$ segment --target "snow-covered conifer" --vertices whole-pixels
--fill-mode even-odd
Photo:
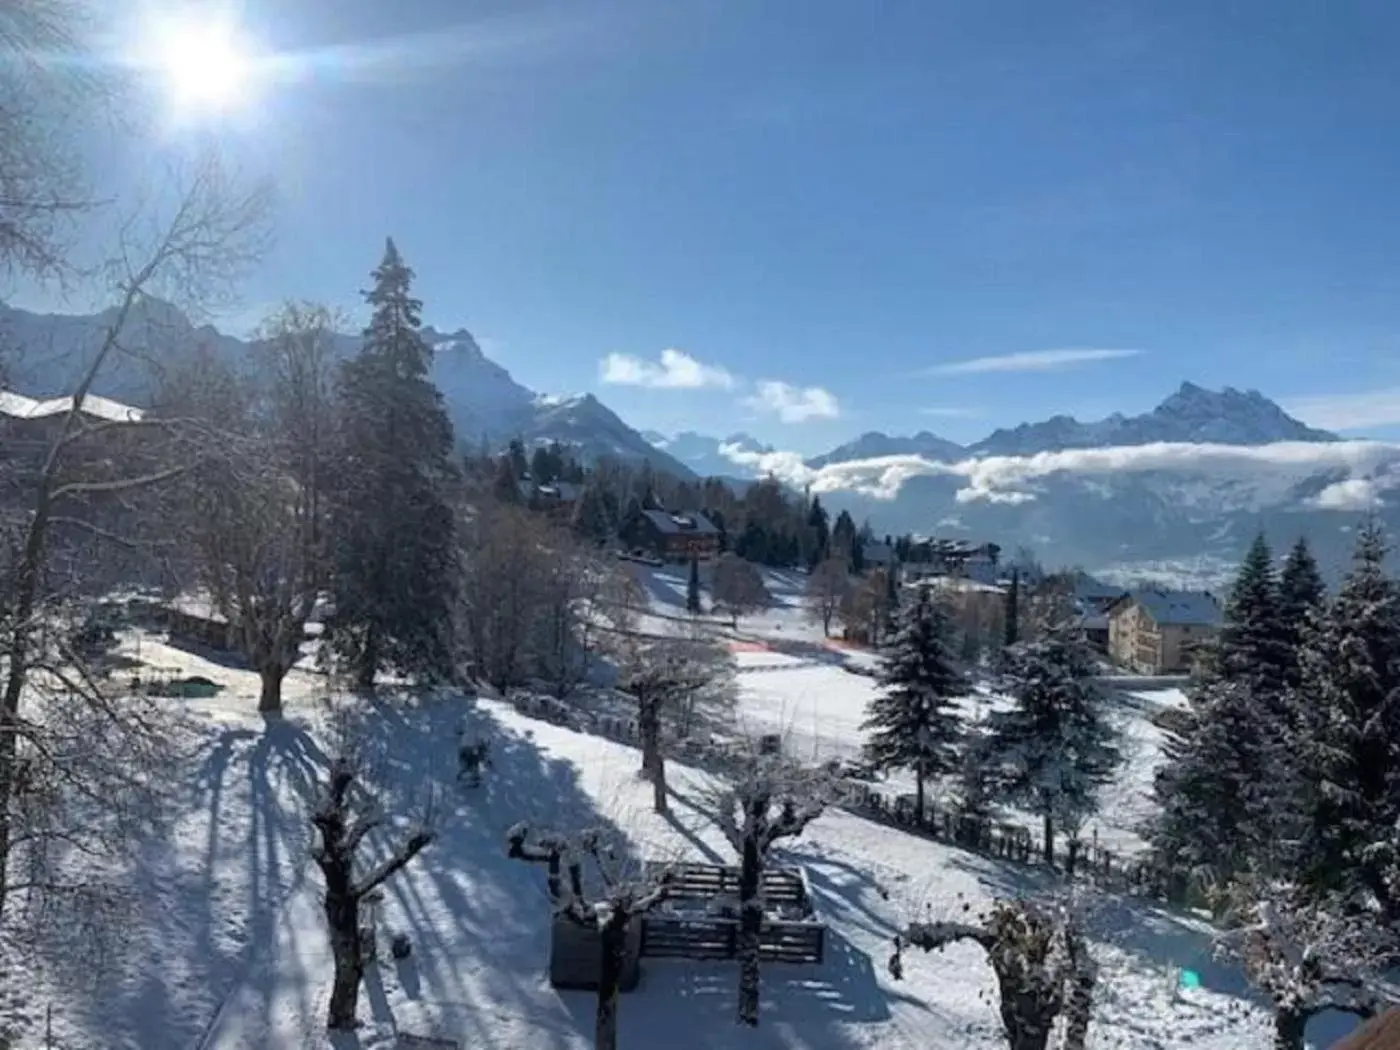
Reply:
[[[1084,819],[1098,808],[1097,789],[1110,778],[1121,759],[1115,731],[1106,717],[1103,699],[1092,680],[1095,669],[1092,654],[1079,638],[1059,632],[1042,641],[1017,644],[1006,651],[1004,668],[1005,688],[1015,703],[1011,709],[993,712],[989,717],[987,751],[998,793],[1007,801],[1042,816],[1046,863],[1053,864],[1056,827],[1065,829],[1071,837],[1070,865],[1074,861],[1078,831]]]
[[[914,773],[916,786],[916,820],[923,822],[926,780],[956,772],[962,765],[959,746],[963,736],[963,723],[953,700],[968,692],[967,682],[954,665],[951,646],[955,628],[944,606],[921,589],[916,600],[900,613],[895,636],[882,654],[879,677],[882,693],[871,702],[864,729],[868,734],[866,750],[869,763],[880,770],[905,769]]]
[[[1388,546],[1380,529],[1373,523],[1360,530],[1352,567],[1326,614],[1308,631],[1301,656],[1300,716],[1303,724],[1298,740],[1301,835],[1299,858],[1307,884],[1351,894],[1363,905],[1377,904],[1393,918],[1400,910],[1389,876],[1397,865],[1397,829],[1400,825],[1400,620],[1400,590],[1383,568]]]

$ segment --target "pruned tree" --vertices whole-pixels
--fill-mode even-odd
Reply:
[[[369,835],[387,822],[385,814],[365,788],[360,758],[346,750],[332,760],[320,800],[311,815],[311,823],[320,836],[312,853],[326,884],[323,900],[334,964],[334,974],[326,1024],[331,1031],[352,1029],[357,1026],[356,1010],[368,952],[375,950],[366,939],[374,936],[372,927],[367,932],[362,925],[362,904],[386,881],[406,866],[436,838],[430,805],[420,820],[419,826],[385,858],[362,873],[360,855]]]
[[[627,932],[631,924],[666,897],[670,885],[664,873],[652,879],[627,872],[616,853],[597,830],[586,830],[575,838],[553,832],[536,833],[532,843],[530,825],[520,822],[507,831],[507,854],[510,858],[547,866],[548,886],[554,916],[598,933],[600,960],[595,1016],[595,1046],[600,1050],[616,1050],[619,1000],[626,959]],[[583,859],[591,859],[601,888],[596,896],[586,892]]]
[[[104,316],[106,325],[71,394],[71,404],[24,484],[28,510],[16,531],[12,562],[4,580],[5,631],[0,650],[5,668],[0,706],[0,908],[6,899],[17,756],[23,738],[41,754],[50,754],[40,722],[22,712],[25,696],[36,670],[69,667],[69,684],[83,688],[64,691],[70,702],[89,704],[109,715],[118,712],[91,680],[52,648],[45,624],[57,600],[48,571],[56,529],[83,529],[107,541],[130,545],[131,539],[102,528],[84,511],[95,502],[128,503],[145,498],[187,472],[210,447],[207,433],[185,421],[122,415],[117,419],[93,418],[84,407],[99,371],[124,354],[128,326],[147,298],[158,293],[191,303],[216,294],[258,257],[265,243],[266,191],[260,187],[245,193],[215,156],[207,156],[183,184],[171,211],[142,245],[130,226],[110,267],[119,300]],[[77,454],[81,448],[136,432],[141,433],[143,453],[130,462],[121,458],[98,461]],[[149,723],[137,719],[122,726],[135,740]]]
[[[714,606],[724,609],[731,618],[731,626],[736,627],[740,617],[766,607],[772,601],[758,568],[750,562],[736,554],[726,552],[717,559],[713,570],[712,601]]]
[[[1056,828],[1067,830],[1069,837],[1067,868],[1072,871],[1077,856],[1078,833],[1085,818],[1098,808],[1097,789],[1109,780],[1121,760],[1117,733],[1108,721],[1103,700],[1093,682],[1093,660],[1084,645],[1072,637],[1052,636],[1048,641],[1019,644],[1006,650],[1005,687],[1016,706],[1004,711],[993,711],[988,720],[987,756],[993,767],[991,775],[1003,800],[1023,806],[1042,817],[1045,862],[1054,864]]]
[[[1317,897],[1292,884],[1243,879],[1233,885],[1227,930],[1216,940],[1218,953],[1241,966],[1250,982],[1271,1001],[1274,1013],[1274,1050],[1303,1050],[1308,1020],[1325,1011],[1336,1010],[1367,1019],[1379,1010],[1393,991],[1383,978],[1394,957],[1395,939],[1374,917],[1348,912],[1343,901]]]
[[[618,688],[636,699],[642,758],[642,773],[653,784],[653,807],[655,812],[665,814],[668,810],[663,733],[663,719],[690,714],[701,697],[718,695],[728,677],[723,670],[730,661],[729,654],[711,640],[701,636],[694,638],[629,638],[624,643],[619,671]]]
[[[835,618],[852,586],[845,557],[839,555],[825,558],[813,567],[808,578],[806,591],[808,614],[811,620],[822,625],[824,634],[829,637],[832,622]]]
[[[1097,969],[1080,926],[1068,908],[1056,901],[997,900],[970,922],[938,921],[911,923],[896,941],[889,968],[896,980],[903,977],[903,949],[907,946],[933,952],[961,940],[976,943],[986,954],[998,984],[999,1010],[1009,1050],[1046,1050],[1057,1018],[1066,1015],[1064,1050],[1083,1050],[1088,1030]]]
[[[763,884],[771,850],[782,839],[799,837],[810,823],[822,815],[831,792],[827,773],[798,767],[779,755],[755,753],[745,758],[728,783],[716,790],[713,809],[718,827],[740,859],[738,957],[740,966],[737,1019],[740,1024],[758,1026],[760,1005],[760,936],[765,915]]]
[[[929,779],[956,773],[963,763],[960,748],[964,735],[962,716],[953,701],[969,691],[965,677],[955,668],[951,651],[952,625],[945,607],[925,589],[920,590],[914,603],[900,615],[894,638],[883,654],[879,670],[880,695],[871,701],[863,728],[868,734],[865,749],[869,764],[883,771],[906,769],[914,772],[916,785],[916,821],[921,827],[924,820],[926,783]]]

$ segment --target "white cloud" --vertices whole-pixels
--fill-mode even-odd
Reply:
[[[1048,452],[1034,455],[970,458],[957,462],[941,462],[909,454],[833,464],[814,470],[793,452],[754,453],[732,448],[724,453],[733,461],[762,473],[771,473],[795,486],[811,486],[815,492],[852,491],[880,499],[893,499],[908,480],[921,476],[944,476],[962,479],[956,497],[959,503],[977,502],[1022,503],[1036,498],[1034,482],[1057,474],[1099,476],[1164,471],[1182,472],[1206,483],[1239,481],[1253,492],[1281,499],[1295,485],[1321,470],[1345,470],[1351,476],[1330,486],[1312,500],[1315,507],[1338,510],[1364,509],[1378,504],[1379,492],[1400,477],[1400,445],[1358,441],[1331,443],[1287,442],[1261,446],[1168,443]]]
[[[1400,424],[1400,387],[1391,387],[1362,393],[1301,397],[1284,402],[1283,407],[1290,414],[1313,426],[1331,430],[1346,430]]]
[[[798,387],[778,380],[762,380],[757,383],[757,393],[746,400],[750,407],[774,413],[783,423],[800,423],[818,419],[834,419],[840,416],[839,400],[833,394],[821,387]]]
[[[963,360],[934,366],[926,371],[934,375],[965,375],[991,373],[1042,372],[1058,370],[1079,364],[1139,356],[1143,351],[1135,349],[1068,348],[1021,352]]]
[[[1343,511],[1363,511],[1376,509],[1383,506],[1375,480],[1367,478],[1352,478],[1326,486],[1311,502],[1318,508]]]
[[[601,381],[608,384],[637,386],[655,389],[732,389],[736,384],[736,378],[722,367],[704,364],[686,352],[676,349],[664,349],[656,362],[626,354],[610,353],[600,363],[599,373]]]

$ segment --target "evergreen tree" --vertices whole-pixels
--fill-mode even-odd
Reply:
[[[1189,874],[1198,884],[1223,889],[1252,865],[1272,868],[1280,863],[1277,848],[1293,782],[1289,757],[1294,731],[1287,675],[1292,659],[1279,621],[1279,593],[1269,545],[1261,533],[1252,543],[1231,590],[1220,631],[1205,652],[1200,675],[1188,691],[1189,710],[1164,747],[1166,759],[1154,782],[1160,810],[1152,835],[1159,863],[1179,877]]]
[[[1400,819],[1400,590],[1383,569],[1388,546],[1379,527],[1372,522],[1360,531],[1351,569],[1328,612],[1306,635],[1301,667],[1304,728],[1297,741],[1303,767],[1299,778],[1303,824],[1300,854],[1306,880],[1315,888],[1362,894],[1379,902],[1389,920],[1400,917],[1391,877],[1396,867],[1396,834]]]
[[[502,455],[496,462],[492,485],[492,493],[497,500],[504,503],[517,504],[523,502],[520,486],[520,477],[517,473],[513,459],[508,455]]]
[[[687,611],[693,614],[698,614],[702,612],[701,591],[698,559],[691,557],[689,576],[687,587],[686,604]]]
[[[1290,653],[1288,668],[1288,684],[1295,689],[1299,683],[1298,650],[1302,643],[1305,628],[1315,613],[1323,607],[1327,595],[1324,583],[1305,537],[1300,537],[1290,551],[1282,570],[1279,587],[1279,623],[1281,636]]]
[[[514,475],[516,479],[522,479],[529,474],[529,462],[523,441],[519,437],[509,440],[507,452]]]
[[[1095,671],[1093,655],[1081,641],[1068,635],[1054,635],[1043,641],[1019,644],[1006,651],[1005,685],[1016,706],[1008,710],[992,712],[988,720],[987,753],[996,790],[1002,800],[1042,816],[1046,863],[1053,864],[1056,828],[1070,832],[1071,864],[1081,822],[1097,809],[1097,788],[1108,781],[1121,760],[1116,734],[1105,716],[1103,701],[1092,681]]]
[[[820,503],[819,497],[813,497],[807,519],[807,524],[811,540],[811,548],[808,553],[808,567],[812,568],[824,561],[828,553],[830,537],[829,522],[827,513]]]
[[[904,769],[912,771],[916,779],[916,810],[918,822],[923,821],[926,779],[958,772],[962,762],[959,747],[963,732],[960,712],[953,701],[967,692],[967,682],[955,668],[951,648],[955,628],[945,607],[921,588],[917,600],[902,614],[893,640],[881,656],[879,680],[883,693],[871,702],[864,728],[870,735],[865,747],[870,763],[881,770]]]
[[[1013,568],[1010,585],[1007,592],[1004,617],[1004,645],[1009,647],[1016,644],[1019,640],[1020,582],[1020,573],[1018,568]]]
[[[1266,708],[1278,708],[1284,691],[1286,670],[1291,659],[1280,623],[1280,594],[1269,545],[1262,533],[1257,535],[1244,559],[1223,612],[1222,625],[1214,645],[1207,653],[1205,663],[1208,674],[1248,686],[1257,693]]]
[[[590,482],[585,484],[574,507],[572,522],[572,527],[576,534],[582,538],[601,543],[610,537],[613,530],[603,495],[596,484]]]
[[[847,560],[848,566],[852,566],[853,553],[857,531],[855,523],[848,511],[842,510],[838,514],[830,532],[829,543],[832,553]]]
[[[331,651],[352,671],[359,687],[371,688],[376,671],[385,668],[429,680],[450,674],[452,659],[449,631],[457,577],[453,513],[445,498],[452,476],[453,431],[439,392],[428,377],[432,355],[419,334],[421,304],[409,293],[413,275],[390,239],[366,298],[373,311],[359,353],[344,365],[338,389],[342,422],[341,481],[332,514],[334,562],[331,583],[335,611],[326,627]]]

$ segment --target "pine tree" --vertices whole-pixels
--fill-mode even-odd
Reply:
[[[1360,531],[1351,569],[1329,610],[1306,635],[1301,667],[1304,729],[1299,736],[1303,824],[1300,856],[1307,881],[1314,887],[1357,893],[1376,899],[1391,920],[1400,914],[1391,879],[1397,862],[1396,829],[1400,822],[1400,618],[1400,589],[1383,571],[1388,546],[1379,527],[1372,522]]]
[[[1020,580],[1020,573],[1018,568],[1013,568],[1010,585],[1007,592],[1004,619],[1004,645],[1009,646],[1015,645],[1019,640]]]
[[[430,352],[419,334],[421,303],[410,295],[412,274],[390,239],[366,300],[374,310],[359,353],[344,365],[339,386],[342,434],[340,485],[332,516],[334,563],[331,585],[335,611],[327,626],[330,649],[352,671],[360,688],[371,688],[376,671],[385,668],[431,680],[451,673],[450,627],[457,575],[453,514],[445,495],[452,478],[453,433],[440,393],[429,378]]]
[[[1281,862],[1278,847],[1294,781],[1289,756],[1295,730],[1287,675],[1294,659],[1285,639],[1279,614],[1280,598],[1270,547],[1262,533],[1252,543],[1231,590],[1219,633],[1205,652],[1200,675],[1188,691],[1189,711],[1164,748],[1166,759],[1153,785],[1160,808],[1152,836],[1160,865],[1177,876],[1190,876],[1197,884],[1222,890],[1250,866],[1272,868]]]
[[[1298,650],[1302,643],[1305,629],[1313,615],[1324,606],[1326,590],[1315,560],[1305,537],[1300,537],[1290,551],[1281,573],[1279,589],[1279,626],[1282,639],[1290,654],[1287,677],[1289,686],[1296,688],[1299,683]]]
[[[916,777],[916,820],[923,822],[926,779],[958,772],[962,762],[959,746],[963,736],[961,716],[953,701],[967,692],[967,682],[954,666],[951,647],[955,628],[945,608],[921,588],[917,599],[900,617],[895,637],[882,655],[878,680],[884,692],[870,703],[868,718],[862,727],[870,734],[866,747],[869,762],[879,770],[910,769]]]
[[[686,598],[686,610],[694,615],[702,612],[700,577],[698,559],[692,558],[690,562],[690,567]]]
[[[1042,816],[1045,862],[1053,864],[1056,827],[1062,827],[1071,834],[1071,866],[1082,820],[1097,809],[1097,788],[1108,781],[1121,760],[1116,733],[1107,720],[1102,699],[1092,681],[1095,669],[1092,653],[1080,640],[1067,635],[1054,635],[1043,641],[1017,644],[1006,652],[1005,677],[1008,693],[1015,702],[1013,709],[992,712],[988,720],[987,752],[997,793],[1001,799]]]
[[[807,524],[811,540],[811,545],[808,555],[808,567],[812,568],[821,563],[826,557],[828,552],[830,536],[828,516],[818,497],[813,497],[807,519]]]
[[[597,485],[592,482],[585,484],[574,507],[572,526],[576,534],[582,538],[600,543],[606,540],[612,533],[612,528],[603,496]]]
[[[1262,533],[1256,536],[1242,564],[1225,607],[1221,629],[1206,662],[1209,674],[1249,686],[1270,706],[1277,706],[1285,687],[1286,672],[1291,659],[1280,621],[1280,591],[1268,542]]]

